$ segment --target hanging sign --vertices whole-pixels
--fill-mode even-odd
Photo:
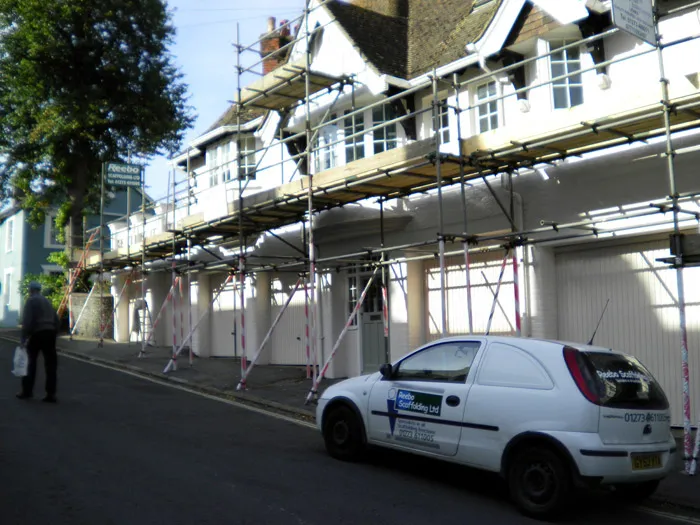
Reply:
[[[656,32],[655,32],[652,0],[612,0],[612,12],[613,24],[620,29],[646,42],[655,47],[657,46]]]
[[[140,187],[141,183],[142,169],[139,165],[114,162],[107,162],[105,165],[105,182],[107,185],[128,187]]]

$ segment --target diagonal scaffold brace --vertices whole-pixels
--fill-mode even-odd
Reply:
[[[296,292],[300,286],[304,277],[300,277],[297,281],[293,289],[289,295],[283,307],[276,317],[267,333],[242,376],[235,390],[246,389],[246,381],[248,376],[255,365],[264,348],[281,318],[288,307]]]
[[[170,372],[174,366],[177,358],[183,349],[189,342],[201,323],[217,301],[222,292],[223,292],[228,284],[232,282],[234,275],[232,272],[220,287],[209,304],[206,311],[201,315],[197,322],[192,328],[185,339],[181,341],[179,346],[176,350],[163,371],[164,374]]]
[[[485,334],[489,335],[493,318],[495,313],[501,286],[507,263],[510,252],[510,248],[507,248],[505,255],[502,262],[501,268],[493,301],[488,320]]]
[[[375,278],[380,267],[376,266],[370,278],[364,288],[360,297],[357,302],[344,327],[336,341],[329,356],[314,382],[312,387],[306,398],[305,404],[308,404],[312,398],[316,397],[318,393],[318,386],[325,375],[332,360],[335,356],[344,337],[363,304],[367,294]]]

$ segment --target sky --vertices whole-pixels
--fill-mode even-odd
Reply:
[[[305,0],[168,0],[168,7],[174,11],[173,22],[177,32],[171,51],[176,65],[184,75],[183,81],[188,85],[189,101],[197,117],[193,127],[186,133],[185,144],[198,136],[214,123],[219,116],[229,107],[236,90],[236,53],[232,44],[236,42],[236,28],[239,23],[241,43],[246,46],[256,41],[266,30],[268,16],[276,17],[278,26],[283,19],[291,20],[300,16],[305,4]],[[169,169],[167,158],[155,157],[146,169],[146,191],[152,198],[159,198],[167,196]],[[259,57],[248,51],[241,56],[243,66],[259,61]],[[256,77],[248,75],[242,77],[242,85],[252,82]]]

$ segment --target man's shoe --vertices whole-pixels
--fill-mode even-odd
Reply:
[[[50,396],[46,395],[42,400],[43,402],[48,403],[57,403],[57,400],[55,396]]]
[[[20,392],[16,394],[16,397],[19,399],[29,399],[33,397],[32,394],[28,394],[23,392]]]

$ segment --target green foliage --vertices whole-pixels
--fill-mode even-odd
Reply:
[[[63,275],[33,274],[25,274],[20,284],[21,293],[24,301],[29,295],[29,284],[33,281],[39,282],[42,286],[42,294],[46,296],[51,302],[53,307],[57,310],[65,293],[66,285],[66,281]]]
[[[105,160],[123,160],[129,150],[145,157],[176,152],[193,120],[181,74],[175,67],[168,47],[173,43],[174,30],[165,0],[0,0],[0,182],[5,197],[14,197],[29,214],[30,223],[41,224],[49,208],[58,207],[57,225],[61,230],[72,216],[77,223],[82,215],[96,211],[99,205],[101,164]]]
[[[47,262],[60,266],[66,271],[69,267],[70,261],[69,255],[64,251],[57,251],[49,254],[47,258]]]

